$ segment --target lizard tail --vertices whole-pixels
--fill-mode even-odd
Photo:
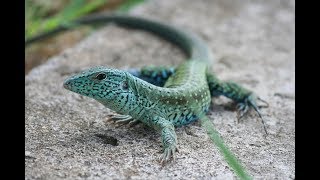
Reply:
[[[103,14],[95,14],[87,16],[82,17],[71,22],[67,24],[61,25],[51,31],[40,34],[25,41],[25,47],[32,43],[49,37],[57,33],[67,30],[71,29],[79,25],[93,25],[112,22],[119,25],[131,28],[135,28],[145,30],[153,33],[175,44],[181,48],[187,55],[189,59],[205,61],[209,64],[213,62],[208,48],[201,38],[194,34],[178,28],[167,25],[163,23],[153,21],[139,17],[131,16],[116,14]]]

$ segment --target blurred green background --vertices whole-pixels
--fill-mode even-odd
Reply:
[[[125,13],[129,11],[133,7],[145,1],[146,0],[57,0],[53,1],[43,0],[25,0],[25,40],[44,32],[49,31],[62,24],[66,24],[73,20],[92,13],[107,11],[113,12],[115,11]],[[79,27],[81,28],[76,28],[67,32],[61,33],[51,38],[34,43],[25,48],[25,74],[27,74],[32,68],[45,62],[50,57],[60,52],[64,49],[72,46],[78,42],[87,35],[94,30],[92,27]]]

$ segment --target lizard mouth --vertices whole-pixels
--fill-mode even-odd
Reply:
[[[68,90],[71,90],[71,81],[68,79],[69,80],[65,80],[63,84],[63,87]]]

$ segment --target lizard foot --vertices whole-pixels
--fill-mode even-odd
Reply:
[[[179,152],[176,146],[172,145],[173,146],[170,146],[164,149],[164,151],[162,155],[160,155],[159,160],[162,165],[164,165],[168,162],[169,162],[172,156],[173,161],[177,160],[176,159],[175,153],[178,152]]]
[[[109,115],[108,116],[106,121],[111,121],[115,123],[120,126],[127,125],[127,124],[131,127],[140,123],[141,122],[137,120],[132,118],[131,116],[127,115],[111,114]]]
[[[244,101],[237,104],[237,117],[238,121],[248,112],[249,108],[253,108],[257,113],[261,119],[265,133],[268,134],[267,130],[266,129],[265,122],[263,116],[261,115],[260,108],[264,107],[268,107],[269,105],[267,102],[258,97],[257,98],[254,94],[250,94],[252,95],[247,96]],[[257,102],[258,100],[264,103],[266,105],[257,105]]]

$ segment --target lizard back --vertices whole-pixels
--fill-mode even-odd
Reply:
[[[80,94],[94,98],[106,106],[122,114],[127,114],[147,124],[152,121],[156,115],[172,122],[176,126],[185,125],[195,120],[207,111],[211,100],[208,84],[206,78],[206,74],[208,66],[212,61],[210,52],[205,44],[197,35],[175,27],[158,22],[136,17],[120,15],[106,15],[100,14],[82,18],[74,22],[74,24],[88,24],[113,22],[119,25],[149,31],[177,45],[187,54],[189,60],[178,66],[175,72],[167,81],[163,87],[158,87],[144,81],[133,76],[128,73],[123,74],[122,72],[106,68],[94,68],[85,72],[86,73],[71,78],[65,83],[65,87]],[[99,74],[104,73],[108,78],[113,77],[113,79],[108,79],[108,84],[96,80]],[[130,95],[122,89],[124,80],[133,89]],[[72,87],[71,89],[70,84],[84,84],[84,81],[92,86]],[[97,87],[93,88],[93,83],[97,83]]]

